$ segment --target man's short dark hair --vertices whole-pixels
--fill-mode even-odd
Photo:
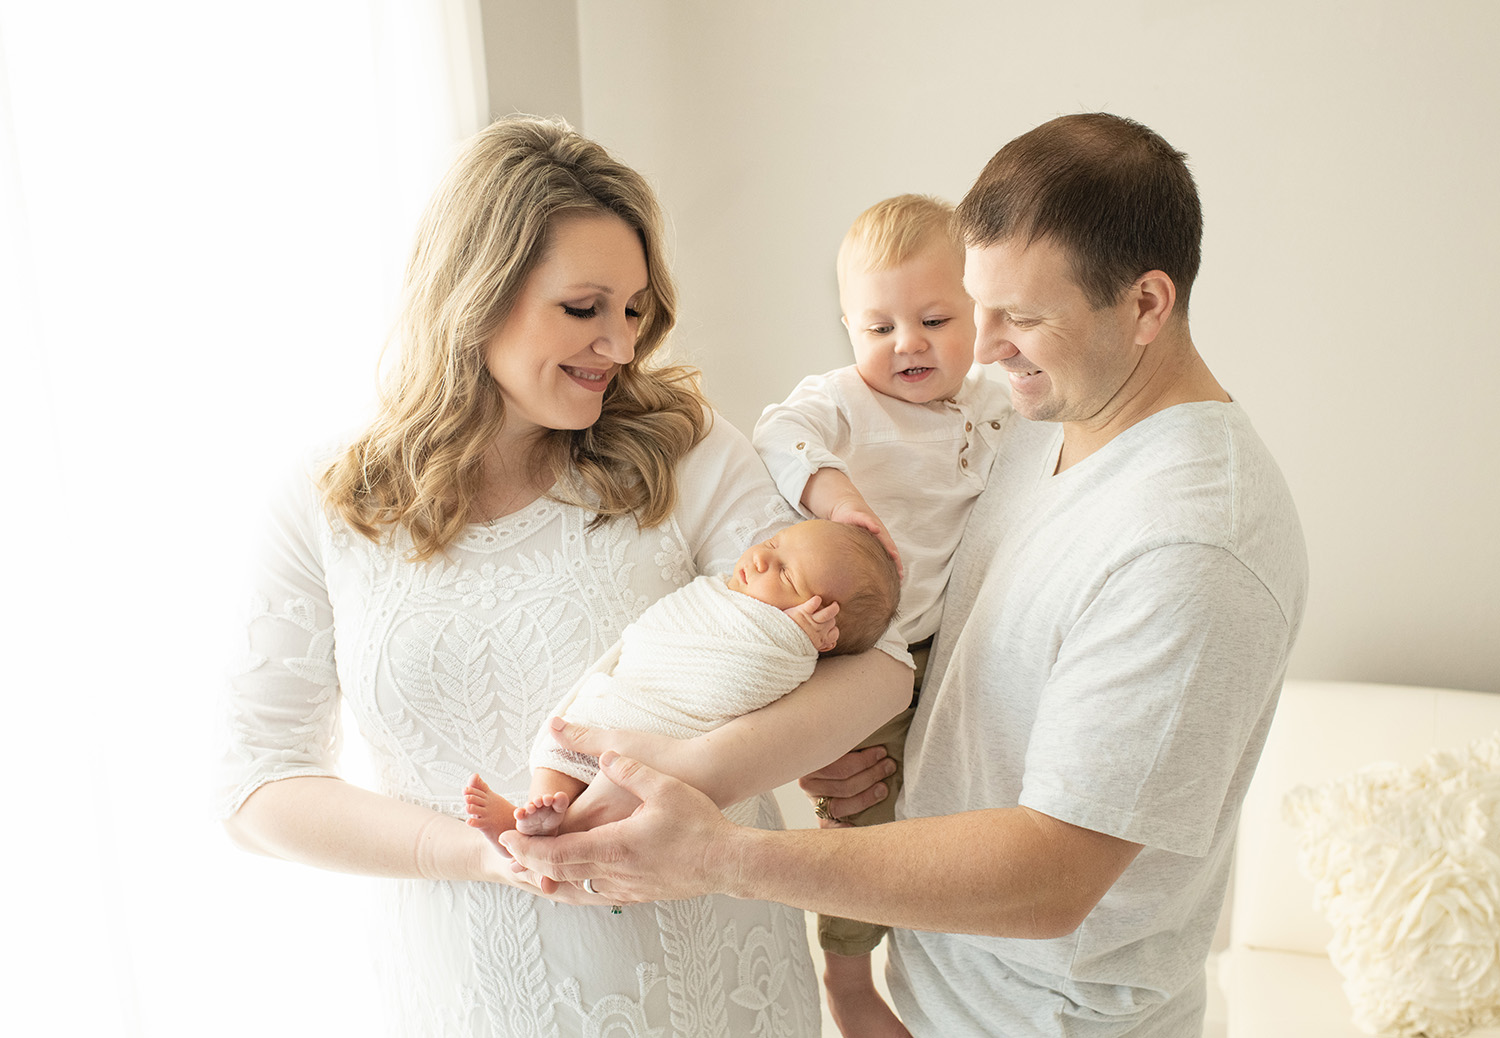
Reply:
[[[1141,274],[1157,268],[1170,276],[1176,288],[1177,309],[1184,314],[1201,258],[1202,214],[1198,194],[1184,155],[1147,127],[1129,119],[1102,112],[1062,116],[1010,141],[990,160],[956,211],[966,244],[979,248],[1016,238],[1028,246],[1042,239],[1053,239],[1067,252],[1075,281],[1095,309],[1112,304]]]

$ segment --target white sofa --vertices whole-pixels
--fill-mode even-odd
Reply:
[[[1427,688],[1336,682],[1288,681],[1270,735],[1243,809],[1230,907],[1229,947],[1218,956],[1218,979],[1226,1004],[1227,1038],[1360,1038],[1339,975],[1325,951],[1334,929],[1314,905],[1314,885],[1298,871],[1299,830],[1283,819],[1282,805],[1287,792],[1300,784],[1321,784],[1350,775],[1363,766],[1383,760],[1413,766],[1437,748],[1464,748],[1479,736],[1500,728],[1500,695]],[[1500,1036],[1500,1028],[1488,1027],[1468,1032],[1475,1038]]]

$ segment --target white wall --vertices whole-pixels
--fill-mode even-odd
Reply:
[[[479,0],[491,114],[496,117],[517,113],[561,116],[577,127],[582,124],[582,103],[578,33],[578,10],[573,3],[526,0]]]
[[[578,0],[583,128],[653,178],[674,224],[675,263],[684,301],[678,348],[705,369],[710,396],[742,429],[804,374],[846,362],[831,261],[845,227],[862,207],[909,189],[959,198],[987,158],[1009,138],[1059,113],[1103,109],[1141,119],[1189,154],[1206,206],[1205,263],[1193,300],[1194,338],[1223,383],[1246,405],[1292,483],[1309,540],[1314,587],[1293,675],[1500,689],[1500,435],[1491,401],[1500,373],[1492,300],[1500,274],[1500,209],[1494,196],[1500,147],[1500,4],[1441,0],[1418,7],[1381,0],[1021,3],[953,0],[759,0],[755,3],[687,4],[661,0]]]

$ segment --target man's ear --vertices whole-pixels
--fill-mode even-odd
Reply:
[[[1175,284],[1169,275],[1159,270],[1151,270],[1142,275],[1131,287],[1130,292],[1134,310],[1133,315],[1136,329],[1135,340],[1139,345],[1149,344],[1158,336],[1175,310],[1176,289]]]

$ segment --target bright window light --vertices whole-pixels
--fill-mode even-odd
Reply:
[[[210,811],[218,697],[240,647],[241,575],[268,489],[316,445],[342,438],[368,414],[401,268],[419,210],[460,138],[478,127],[469,67],[448,59],[469,4],[275,0],[245,6],[166,1],[57,3],[0,2],[0,335],[5,361],[0,420],[9,471],[3,535],[11,556],[6,584],[7,788],[20,810],[8,823],[6,941],[17,955],[0,998],[0,1032],[169,1036],[381,1034],[364,922],[376,883],[252,856],[232,848]]]

